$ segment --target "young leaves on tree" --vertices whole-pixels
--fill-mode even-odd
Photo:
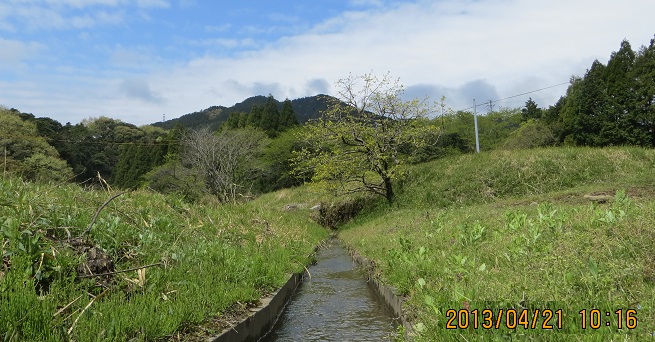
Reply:
[[[394,181],[402,176],[402,166],[408,158],[408,154],[400,153],[408,146],[419,147],[425,144],[426,130],[434,129],[434,125],[423,125],[425,118],[432,108],[426,100],[402,100],[403,88],[398,81],[387,74],[380,78],[369,74],[361,76],[350,76],[337,82],[338,98],[331,101],[327,110],[320,119],[307,124],[302,136],[306,147],[297,154],[295,171],[299,174],[311,174],[313,182],[324,184],[335,194],[343,194],[357,192],[367,192],[382,196],[390,203],[394,200]]]

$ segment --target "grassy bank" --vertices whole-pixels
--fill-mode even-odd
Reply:
[[[285,203],[311,201],[311,195],[289,190],[263,196],[255,201],[239,205],[191,205],[178,198],[142,191],[126,193],[110,201],[94,220],[94,214],[116,192],[86,191],[74,185],[53,186],[27,183],[14,179],[0,180],[0,248],[2,255],[0,266],[0,338],[7,341],[173,340],[214,335],[254,304],[259,298],[281,286],[289,273],[301,271],[318,243],[327,236],[327,232],[309,219],[307,210],[284,210]],[[90,276],[90,273],[110,273],[104,276]],[[120,274],[116,271],[134,269]]]
[[[506,152],[502,151],[444,159],[412,168],[395,205],[390,207],[383,204],[341,228],[340,237],[362,254],[376,261],[381,279],[408,296],[406,307],[419,341],[476,339],[482,337],[503,340],[509,338],[533,337],[539,340],[606,340],[610,338],[635,340],[650,336],[655,330],[655,182],[654,174],[655,151],[635,148],[588,149],[584,148],[553,148],[540,150]],[[516,310],[516,328],[508,328],[507,310]],[[483,309],[491,309],[493,325],[484,320]],[[637,317],[636,329],[627,329],[627,325],[635,325],[635,320],[626,318],[627,309],[632,309],[631,317]],[[469,309],[469,327],[462,329],[465,323],[463,309]],[[553,319],[542,316],[545,309],[553,310]],[[586,310],[586,329],[582,329],[582,310]],[[478,328],[474,327],[474,309],[478,309]],[[555,328],[550,332],[543,328],[544,321]],[[450,318],[456,318],[449,323],[459,329],[446,329]],[[505,310],[501,320],[497,321],[499,309]],[[624,327],[618,330],[619,313]]]

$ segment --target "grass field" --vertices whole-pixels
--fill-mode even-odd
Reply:
[[[547,149],[505,152],[500,151],[449,158],[413,167],[399,194],[396,204],[389,206],[383,203],[340,228],[339,236],[350,246],[376,262],[381,279],[407,296],[406,310],[418,341],[453,340],[505,340],[509,338],[541,340],[638,340],[652,337],[655,330],[655,161],[655,151],[636,148],[589,149],[585,148],[552,148]]]
[[[142,191],[126,193],[110,201],[93,220],[94,213],[116,192],[86,191],[75,185],[44,185],[25,183],[15,179],[0,180],[0,249],[2,256],[0,267],[0,341],[68,341],[187,340],[215,334],[230,324],[264,295],[280,287],[291,273],[300,271],[310,262],[314,249],[329,233],[310,219],[307,210],[284,210],[284,205],[292,201],[310,201],[313,195],[289,190],[267,195],[248,203],[236,205],[191,205],[178,198]],[[112,273],[105,276],[85,277],[90,269],[95,273]]]

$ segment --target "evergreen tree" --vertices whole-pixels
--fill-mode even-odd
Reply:
[[[556,139],[556,143],[558,144],[563,142],[565,138],[565,126],[564,126],[561,113],[565,105],[567,100],[567,96],[561,96],[558,100],[554,105],[550,105],[548,109],[542,111],[542,120],[549,126],[553,133]]]
[[[632,116],[633,124],[638,128],[634,130],[635,138],[639,144],[644,146],[655,147],[655,36],[650,42],[648,47],[642,47],[636,57],[634,67],[632,70],[632,77],[635,83],[635,98],[634,115]]]
[[[125,144],[121,145],[121,151],[117,164],[113,170],[111,181],[114,185],[124,188],[136,188],[142,185],[145,180],[144,176],[154,168],[164,163],[169,143],[165,140],[171,132],[167,132],[160,128],[149,126],[144,126],[138,129],[142,134],[142,138],[129,142],[125,141]]]
[[[270,137],[273,137],[277,135],[278,128],[280,120],[280,115],[279,111],[277,107],[277,102],[272,95],[269,95],[268,100],[262,112],[262,115],[259,127]]]
[[[292,103],[288,98],[284,101],[282,111],[280,115],[280,121],[278,130],[281,132],[286,130],[299,124],[296,118],[295,112],[294,112]]]
[[[249,114],[246,122],[246,126],[255,128],[259,128],[260,126],[263,114],[264,108],[258,105],[253,105]]]
[[[587,146],[606,146],[612,144],[618,133],[610,129],[611,127],[607,122],[611,115],[610,99],[607,93],[607,85],[605,79],[606,66],[597,60],[595,60],[583,79],[574,82],[570,87],[570,94],[567,94],[568,99],[563,111],[564,117],[569,133],[566,139],[568,143]]]
[[[240,112],[231,112],[228,117],[226,121],[223,125],[223,127],[227,127],[229,129],[234,129],[239,128],[239,126],[241,114]]]
[[[530,98],[526,102],[525,106],[521,111],[521,119],[523,122],[527,121],[531,119],[540,119],[542,115],[542,111],[538,106],[536,102],[535,102]]]
[[[621,48],[617,52],[613,52],[611,56],[605,71],[605,78],[607,86],[608,101],[607,105],[608,109],[607,116],[604,120],[600,134],[607,144],[621,145],[639,143],[635,139],[638,135],[633,131],[637,128],[634,123],[636,97],[635,93],[636,83],[632,73],[636,56],[628,41],[624,40],[621,44]]]

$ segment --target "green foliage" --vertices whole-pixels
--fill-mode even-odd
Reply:
[[[637,54],[631,76],[635,79],[635,87],[634,92],[636,96],[633,115],[631,117],[631,124],[634,125],[633,136],[635,143],[644,146],[655,146],[655,113],[655,38],[653,38],[648,46],[643,46]]]
[[[529,98],[526,102],[525,106],[521,111],[521,117],[522,121],[527,121],[531,119],[535,119],[533,120],[540,119],[542,116],[542,111],[538,106],[532,99],[533,98]]]
[[[501,108],[498,110],[478,117],[478,119],[480,145],[481,150],[490,150],[502,147],[504,143],[511,133],[519,128],[521,123],[522,113],[519,109]]]
[[[278,128],[280,121],[280,114],[275,100],[272,95],[269,95],[267,102],[261,112],[261,118],[258,124],[256,123],[255,127],[262,129],[269,137],[273,137],[277,134]]]
[[[652,41],[650,48],[642,48],[639,54],[635,53],[628,42],[624,40],[619,51],[612,53],[607,66],[596,60],[592,65],[583,78],[574,78],[567,92],[567,97],[561,111],[565,143],[578,145],[593,146],[628,145],[653,146],[652,121],[648,113],[652,112],[653,93],[652,78],[643,75],[652,73],[649,68],[644,66],[653,64]]]
[[[303,145],[299,136],[304,128],[300,126],[296,126],[281,133],[267,145],[261,158],[263,164],[259,187],[262,192],[267,192],[300,185],[305,181],[293,174],[293,165],[294,151],[300,151]]]
[[[23,165],[24,169],[21,174],[27,179],[38,182],[47,182],[51,181],[56,182],[66,182],[72,178],[72,174],[71,169],[64,160],[54,156],[40,153],[37,153],[24,160]]]
[[[454,205],[469,205],[477,203],[486,203],[515,196],[524,196],[565,189],[591,183],[599,183],[620,180],[627,185],[647,175],[650,169],[655,166],[655,155],[648,149],[636,148],[553,148],[526,150],[500,150],[472,155],[448,157],[438,161],[417,165],[408,171],[408,177],[411,181],[403,186],[402,194],[414,194],[403,199],[401,206],[416,206],[422,203],[429,203],[436,207],[446,207]]]
[[[541,120],[530,119],[521,124],[520,128],[515,131],[513,131],[505,141],[504,148],[509,149],[526,149],[552,146],[556,141],[554,133],[546,123]]]
[[[253,104],[249,113],[238,111],[234,111],[230,113],[226,121],[221,127],[223,129],[236,129],[249,127],[260,129],[266,133],[269,138],[273,138],[290,128],[298,125],[292,102],[287,99],[282,105],[282,113],[279,109],[279,102],[270,94],[263,105]]]
[[[283,107],[280,116],[278,131],[284,131],[288,129],[298,125],[299,123],[297,119],[294,111],[292,102],[288,99],[286,99],[283,104]]]
[[[146,135],[135,141],[121,145],[121,150],[118,163],[112,171],[112,176],[111,180],[112,184],[122,188],[135,188],[141,186],[144,182],[144,175],[165,162],[167,157],[172,158],[174,154],[178,153],[181,133],[178,128],[167,132],[160,128],[149,126],[144,126],[139,129]]]
[[[325,185],[334,193],[339,194],[358,192],[368,192],[385,197],[391,203],[394,198],[393,182],[402,177],[402,166],[409,157],[401,153],[401,148],[408,145],[423,146],[425,133],[433,126],[424,125],[423,117],[431,110],[425,101],[414,100],[405,102],[400,98],[404,90],[397,80],[392,80],[388,74],[381,79],[371,75],[351,76],[338,82],[340,100],[332,101],[328,110],[321,119],[307,124],[301,133],[306,147],[298,153],[296,168],[297,174],[312,174],[312,181]]]
[[[186,201],[193,202],[199,201],[205,194],[208,194],[204,184],[202,175],[195,170],[182,166],[179,160],[172,160],[162,165],[156,167],[143,176],[145,180],[144,185],[148,188],[163,194],[179,195],[183,197]]]
[[[474,117],[472,112],[451,112],[449,111],[432,120],[432,124],[440,128],[441,132],[439,136],[438,143],[432,147],[428,146],[436,156],[445,156],[462,153],[471,153],[475,151],[475,140]],[[478,115],[478,120],[480,147],[481,151],[487,151],[502,147],[513,132],[520,128],[522,117],[522,112],[517,109],[501,108],[499,110],[483,115]],[[425,158],[422,160],[429,160],[434,158]]]
[[[198,129],[206,127],[212,130],[218,129],[224,123],[230,120],[229,117],[234,113],[246,113],[246,116],[241,116],[241,119],[246,119],[251,110],[255,106],[262,107],[267,103],[268,97],[259,95],[251,97],[230,107],[214,106],[208,108],[197,112],[183,115],[181,117],[163,122],[153,123],[154,126],[166,129],[173,129],[177,124],[188,129]],[[327,103],[326,99],[330,96],[322,95],[317,95],[291,100],[291,103],[297,122],[302,123],[319,118],[321,113],[327,109]],[[232,128],[242,128],[246,127],[247,123],[240,120],[238,126],[234,123],[227,124]],[[275,101],[279,109],[283,109],[284,105]],[[256,127],[254,120],[250,125]]]
[[[3,175],[7,173],[19,175],[28,180],[45,182],[50,181],[63,182],[72,176],[71,169],[60,159],[56,149],[47,142],[45,138],[38,135],[37,127],[33,121],[23,120],[17,112],[0,109],[0,152],[2,156],[2,169]]]

